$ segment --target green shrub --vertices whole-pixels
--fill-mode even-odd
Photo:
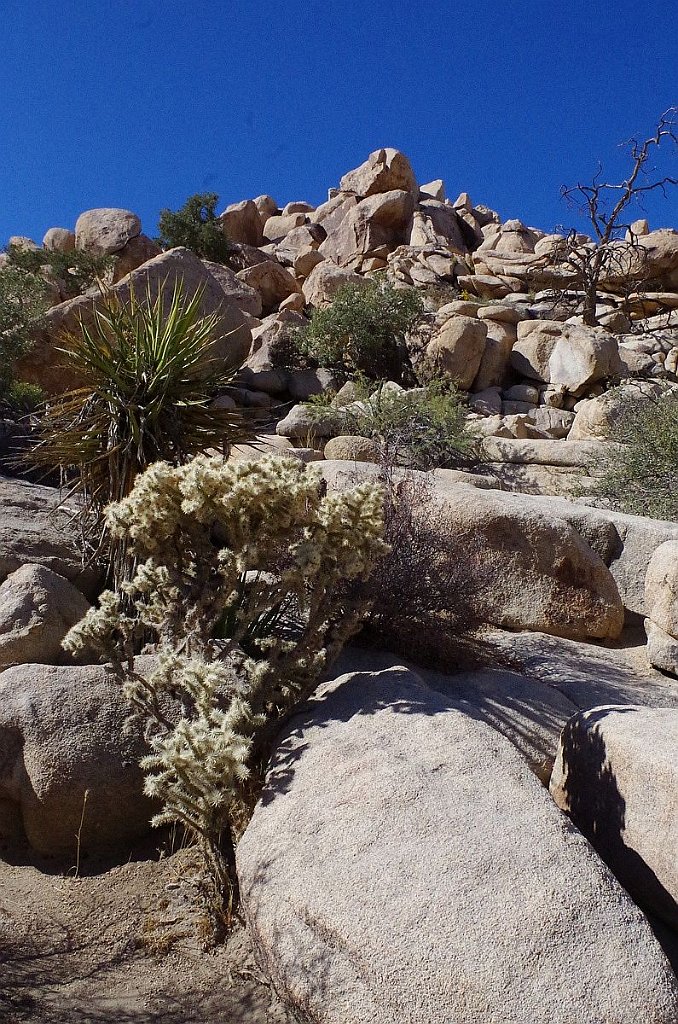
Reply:
[[[596,488],[596,494],[607,499],[615,507],[625,512],[678,521],[678,396],[670,394],[663,396],[634,401],[630,399],[619,415],[611,430],[610,440],[619,443],[612,448],[603,466],[603,475]]]
[[[415,289],[397,289],[390,285],[367,282],[361,285],[351,284],[343,286],[338,292],[331,306],[314,310],[310,326],[299,333],[298,345],[301,351],[321,366],[333,369],[347,377],[358,371],[373,381],[384,378],[399,382],[413,380],[405,339],[406,334],[421,320],[423,309],[422,298]]]
[[[359,379],[352,384],[355,400],[341,410],[345,423],[344,433],[369,438],[375,442],[379,450],[382,464],[392,466],[398,465],[421,470],[456,467],[469,463],[473,460],[475,440],[466,425],[464,400],[453,384],[438,379],[427,386],[404,391],[387,382],[381,382],[375,391],[367,381]],[[308,404],[322,416],[331,397],[318,396]]]
[[[176,213],[164,208],[160,213],[158,242],[166,249],[181,246],[189,248],[198,256],[216,262],[227,263],[232,253],[232,244],[225,235],[221,224],[215,212],[219,197],[216,193],[200,193],[189,197],[181,208]]]
[[[7,250],[11,266],[31,275],[39,275],[42,268],[47,268],[51,277],[56,280],[67,299],[81,294],[99,282],[108,282],[115,263],[115,257],[78,250],[63,252],[55,250],[34,249],[10,246]]]
[[[95,310],[92,324],[66,336],[64,351],[80,385],[50,402],[42,419],[36,444],[29,457],[31,464],[48,469],[59,468],[82,497],[95,534],[99,534],[104,506],[130,493],[137,474],[159,459],[178,464],[210,448],[226,448],[250,435],[239,412],[213,407],[214,398],[232,381],[234,372],[212,357],[211,350],[219,322],[219,315],[201,316],[201,291],[187,298],[180,284],[175,286],[169,306],[164,303],[162,289],[154,300],[148,291],[141,299],[132,292],[127,303],[110,296],[101,310]],[[124,563],[124,551],[113,552],[112,572],[117,579]]]
[[[31,331],[49,306],[49,291],[45,280],[38,274],[22,270],[10,263],[0,267],[0,399],[5,399],[14,381],[14,366],[17,359],[29,349],[31,342]]]
[[[350,583],[367,579],[376,560],[385,552],[381,489],[369,484],[344,493],[323,496],[319,473],[292,459],[268,458],[227,464],[220,458],[199,457],[179,469],[159,462],[138,477],[130,496],[108,508],[107,521],[113,536],[130,545],[138,568],[123,594],[103,593],[99,605],[66,637],[65,648],[77,654],[95,647],[119,674],[128,698],[149,723],[151,752],[143,761],[147,794],[160,800],[163,808],[153,823],[180,822],[199,840],[215,885],[216,903],[228,923],[238,894],[234,854],[237,805],[247,798],[248,779],[262,772],[282,723],[315,688],[318,679],[357,628],[368,607],[365,599],[352,592]],[[158,640],[156,666],[146,678],[134,671],[134,657],[142,638],[150,634]],[[180,701],[181,715],[166,715],[166,697]]]

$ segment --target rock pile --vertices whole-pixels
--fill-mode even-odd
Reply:
[[[394,148],[375,150],[363,164],[345,174],[320,207],[296,200],[281,207],[267,194],[230,205],[219,219],[234,248],[235,270],[197,258],[184,251],[164,254],[142,233],[140,220],[128,210],[88,210],[79,217],[74,232],[54,227],[45,234],[44,247],[68,250],[75,248],[116,255],[115,288],[121,294],[163,274],[171,284],[180,275],[190,287],[205,286],[205,311],[222,305],[225,330],[236,330],[223,352],[228,358],[245,359],[240,384],[229,397],[270,431],[295,402],[334,384],[330,377],[289,369],[277,353],[287,337],[306,324],[313,309],[329,304],[343,283],[359,284],[376,276],[397,286],[421,289],[427,305],[425,355],[469,394],[470,420],[481,435],[535,443],[533,469],[516,472],[524,451],[509,444],[492,448],[493,476],[503,488],[566,494],[575,477],[586,476],[592,467],[590,456],[566,458],[539,441],[599,439],[610,399],[604,390],[611,381],[669,377],[673,381],[678,367],[678,232],[637,225],[645,258],[642,266],[643,290],[627,296],[627,281],[618,278],[600,281],[598,327],[585,327],[581,320],[582,296],[563,236],[546,233],[512,218],[503,222],[498,213],[462,194],[453,201],[447,198],[442,180],[419,185],[408,159]],[[59,332],[87,316],[94,300],[85,296],[53,307],[35,345],[20,368],[25,378],[54,391],[63,387],[68,373],[55,365],[54,348]],[[328,425],[316,433],[321,442],[341,428]],[[575,240],[584,252],[594,244],[582,234]],[[294,423],[305,414],[293,410]]]

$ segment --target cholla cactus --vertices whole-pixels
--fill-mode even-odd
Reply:
[[[318,473],[295,460],[275,457],[226,464],[223,459],[200,456],[180,468],[158,462],[138,477],[130,496],[108,508],[106,516],[111,535],[126,541],[138,565],[133,579],[119,593],[105,592],[95,608],[67,636],[63,646],[75,653],[92,646],[118,670],[128,699],[149,719],[151,752],[141,763],[147,773],[146,792],[162,801],[163,809],[153,822],[181,821],[200,838],[218,890],[227,894],[227,916],[237,895],[233,832],[228,812],[254,766],[261,763],[284,717],[313,691],[319,676],[355,630],[368,607],[356,582],[366,579],[384,551],[382,495],[378,486],[364,485],[338,495],[323,495]],[[134,670],[135,654],[149,634],[157,639],[157,666],[144,678]],[[182,712],[171,722],[163,710],[165,697],[177,699]]]

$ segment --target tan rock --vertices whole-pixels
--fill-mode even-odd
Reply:
[[[441,179],[436,179],[432,181],[420,186],[419,191],[420,197],[429,198],[444,202],[446,198],[444,181]]]
[[[504,321],[477,318],[487,325],[486,344],[473,386],[477,390],[482,390],[489,387],[503,386],[508,374],[510,367],[511,352],[517,337],[515,325]]]
[[[453,252],[464,255],[468,250],[464,240],[457,215],[451,207],[441,202],[432,199],[421,202],[413,214],[411,227],[407,244],[414,246],[422,246],[432,244],[443,244],[448,246]]]
[[[306,220],[306,215],[302,213],[294,213],[287,215],[274,215],[268,218],[263,227],[263,237],[270,242],[280,241],[294,229],[305,224]]]
[[[413,212],[414,202],[412,193],[399,190],[377,194],[363,200],[350,210],[340,221],[338,227],[328,231],[327,237],[318,250],[324,256],[344,267],[357,257],[369,254],[376,255],[375,250],[384,245],[395,246],[404,242],[407,229]]]
[[[349,284],[360,285],[365,280],[351,270],[339,267],[328,260],[324,260],[316,265],[309,274],[304,283],[302,289],[307,304],[314,307],[323,307],[331,304],[339,289]]]
[[[124,248],[129,241],[141,233],[141,222],[137,215],[127,210],[111,208],[101,208],[86,211],[79,216],[75,226],[76,248],[101,254],[113,254]]]
[[[615,375],[620,367],[617,340],[601,328],[586,327],[545,320],[521,321],[518,325],[518,339],[511,354],[511,365],[522,375],[547,383],[562,384],[572,393],[580,392],[589,385]]]
[[[263,195],[256,197],[253,201],[259,213],[262,227],[270,217],[278,214],[279,210],[276,202],[270,195]]]
[[[646,615],[666,633],[678,639],[678,541],[670,540],[660,545],[655,551],[649,563],[645,580],[645,603]]]
[[[262,300],[259,292],[242,281],[234,271],[222,264],[206,260],[202,260],[203,264],[222,289],[229,302],[233,302],[241,311],[259,319],[262,313]]]
[[[198,289],[202,289],[202,311],[205,316],[218,311],[220,315],[213,350],[216,358],[236,367],[246,358],[251,342],[251,334],[244,315],[235,304],[229,301],[222,288],[196,255],[186,248],[177,247],[147,261],[113,286],[112,292],[124,302],[129,300],[130,289],[141,299],[149,291],[152,301],[162,289],[165,308],[169,307],[175,285],[181,281],[185,295],[192,297]],[[78,384],[68,360],[56,351],[65,333],[80,331],[81,323],[92,322],[93,310],[102,300],[80,295],[49,310],[35,334],[33,348],[16,364],[22,379],[39,384],[49,395],[70,389]]]
[[[248,200],[229,205],[219,218],[223,231],[227,238],[234,242],[257,246],[261,245],[263,238],[261,217],[255,201]]]
[[[298,291],[299,287],[296,280],[286,269],[276,262],[267,260],[238,272],[237,276],[240,281],[259,292],[262,302],[263,313],[266,314],[276,310],[284,299]]]
[[[113,269],[113,283],[118,282],[129,273],[162,253],[161,247],[154,241],[142,233],[129,240],[122,249],[115,253],[115,263]]]
[[[471,387],[480,366],[485,349],[487,333],[486,324],[472,317],[453,316],[445,322],[440,330],[427,347],[426,356],[438,371],[447,375],[462,389],[467,390]]]
[[[408,159],[400,152],[390,147],[372,152],[365,163],[343,176],[340,182],[340,192],[351,192],[363,197],[395,190],[403,190],[407,192],[418,192],[415,176]]]
[[[74,232],[66,228],[54,227],[46,231],[42,244],[44,249],[65,252],[73,251],[76,246],[76,237]]]
[[[370,439],[363,437],[351,435],[340,435],[329,440],[325,446],[324,453],[326,459],[377,463],[381,460],[378,446]]]

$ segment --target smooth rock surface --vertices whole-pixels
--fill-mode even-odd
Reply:
[[[678,928],[678,709],[645,708],[630,706],[605,706],[578,714],[569,720],[562,734],[550,786],[552,797],[594,846],[620,881],[642,907],[658,915],[674,928]]]
[[[513,348],[511,359],[512,366],[520,373],[532,379],[553,384],[562,384],[572,393],[580,392],[589,385],[615,374],[620,368],[617,340],[601,328],[584,327],[545,320],[520,321],[517,328],[518,339]]]
[[[0,581],[29,563],[42,565],[70,581],[87,596],[91,596],[96,586],[96,574],[91,570],[83,570],[80,549],[80,538],[76,518],[77,506],[73,503],[63,503],[63,495],[56,489],[0,476]]]
[[[85,597],[66,579],[44,566],[28,564],[10,574],[0,586],[0,667],[21,663],[53,663],[62,660],[61,641],[71,627],[83,618],[90,606]]]
[[[15,804],[20,811],[26,836],[34,851],[47,855],[76,857],[78,831],[82,853],[116,851],[147,831],[156,806],[142,794],[143,777],[138,762],[146,747],[140,727],[128,724],[130,709],[116,678],[102,666],[62,667],[23,664],[0,673],[0,800]]]
[[[262,798],[237,850],[243,907],[263,963],[282,996],[302,1019],[327,1024],[437,1024],[443,1021],[477,1024],[578,1024],[590,1022],[675,1024],[678,1002],[676,979],[643,917],[586,842],[566,822],[510,743],[485,724],[454,708],[406,669],[356,674],[332,682],[290,724],[275,755]]]

